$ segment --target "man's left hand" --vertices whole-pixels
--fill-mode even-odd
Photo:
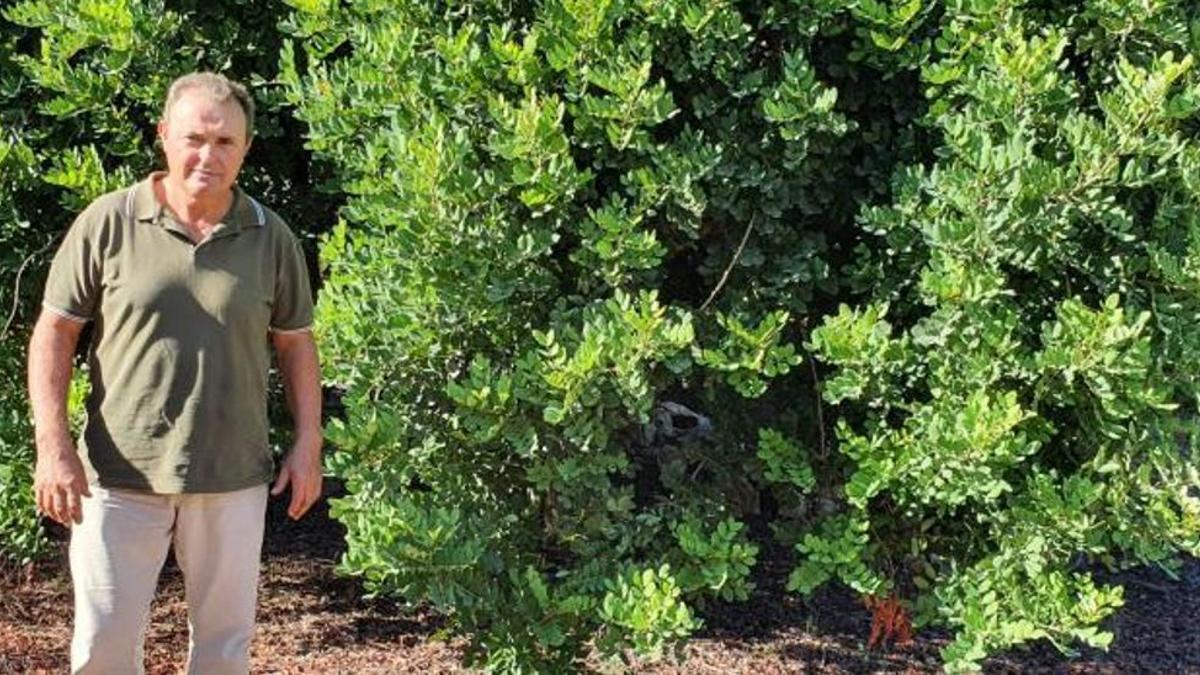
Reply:
[[[323,471],[321,460],[321,444],[319,439],[315,441],[306,441],[302,439],[295,443],[283,462],[276,480],[270,494],[276,496],[282,493],[286,488],[291,487],[291,498],[287,514],[294,520],[301,518],[321,496]]]

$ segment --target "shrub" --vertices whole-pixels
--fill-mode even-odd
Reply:
[[[1178,551],[1197,552],[1196,465],[1177,437],[1195,433],[1197,192],[1198,20],[1191,4],[1090,2],[1053,8],[1007,1],[750,3],[638,2],[319,3],[295,1],[281,72],[314,153],[334,171],[349,200],[321,251],[327,280],[318,314],[328,379],[346,390],[347,418],[330,426],[340,450],[332,462],[351,490],[333,509],[349,529],[344,571],[363,576],[371,590],[431,604],[471,638],[473,662],[501,671],[577,666],[591,637],[601,653],[655,655],[696,624],[683,603],[744,597],[757,548],[742,523],[765,516],[798,556],[789,587],[804,594],[832,579],[957,634],[944,653],[949,669],[973,669],[988,653],[1034,639],[1106,645],[1098,623],[1121,603],[1120,588],[1095,585],[1082,562],[1170,564]]]
[[[1074,641],[1104,647],[1112,637],[1096,625],[1121,604],[1121,587],[1094,585],[1085,563],[1173,565],[1177,552],[1200,553],[1200,505],[1193,448],[1196,393],[1197,288],[1183,271],[1195,265],[1200,80],[1193,69],[1200,42],[1200,23],[1194,4],[1162,3],[1135,8],[1124,3],[1092,2],[1054,10],[985,2],[947,5],[935,37],[907,42],[917,54],[932,105],[922,124],[938,129],[944,141],[935,161],[898,170],[890,203],[864,207],[858,220],[867,234],[852,274],[869,299],[826,318],[809,345],[836,372],[823,391],[827,402],[842,404],[836,432],[846,464],[845,512],[826,521],[798,547],[806,556],[790,584],[802,592],[833,576],[865,591],[914,599],[917,623],[950,626],[957,637],[942,653],[950,670],[973,669],[988,653],[1042,637],[1065,649]]]
[[[344,389],[347,418],[329,428],[339,451],[331,461],[351,492],[332,511],[349,528],[344,570],[363,576],[370,590],[433,604],[473,639],[472,661],[498,670],[560,669],[578,661],[593,634],[601,652],[652,654],[696,625],[685,603],[746,597],[757,549],[742,522],[754,510],[757,461],[737,426],[705,427],[713,407],[764,397],[769,382],[793,371],[800,359],[788,337],[791,315],[809,307],[809,286],[830,280],[822,231],[794,225],[845,196],[803,187],[832,181],[820,164],[850,151],[836,141],[848,126],[831,89],[817,83],[804,49],[824,14],[773,7],[747,22],[730,4],[703,11],[684,3],[477,3],[443,10],[420,3],[298,3],[291,23],[298,42],[284,49],[282,73],[298,115],[310,126],[309,147],[332,166],[349,198],[340,223],[320,251],[326,274],[318,321],[328,380]],[[713,294],[712,313],[694,311],[716,287],[737,248],[737,284]],[[789,475],[803,475],[798,454],[787,458]]]
[[[0,459],[0,534],[4,543],[0,553],[0,567],[5,567],[4,563],[28,565],[46,551],[47,543],[42,535],[35,509],[32,488],[32,469],[35,457],[32,442],[33,431],[26,408],[25,398],[21,394],[24,390],[24,363],[20,353],[8,348],[8,342],[0,342]]]

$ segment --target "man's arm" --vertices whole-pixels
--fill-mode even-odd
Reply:
[[[323,442],[321,420],[321,394],[317,349],[312,333],[308,331],[291,333],[271,333],[283,379],[288,403],[294,421],[295,433],[294,444],[284,461],[270,494],[278,495],[290,484],[292,493],[288,513],[294,519],[300,518],[321,495],[322,483],[321,451]]]
[[[37,456],[34,474],[34,492],[38,509],[54,520],[66,526],[82,521],[81,496],[90,496],[82,464],[71,436],[66,402],[72,369],[72,359],[84,324],[43,310],[35,325],[28,352],[28,386],[33,415]]]

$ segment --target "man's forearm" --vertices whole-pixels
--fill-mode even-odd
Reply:
[[[288,402],[294,423],[297,440],[307,439],[316,442],[318,450],[321,436],[321,395],[318,358],[315,343],[310,333],[301,333],[275,339],[275,344]]]
[[[72,370],[72,360],[82,326],[44,314],[36,324],[30,343],[28,357],[28,385],[35,430],[36,443],[39,454],[59,451],[66,447],[73,447],[67,411],[67,396]]]

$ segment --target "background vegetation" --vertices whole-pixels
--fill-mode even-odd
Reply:
[[[330,424],[330,467],[350,489],[333,510],[349,531],[343,571],[363,577],[367,590],[434,606],[471,640],[472,663],[505,672],[576,668],[592,649],[612,658],[655,657],[699,626],[707,602],[745,599],[763,547],[784,544],[796,561],[788,589],[805,595],[826,582],[844,583],[888,612],[955,633],[943,656],[950,670],[971,670],[989,653],[1030,640],[1107,645],[1100,622],[1121,605],[1121,588],[1096,585],[1088,570],[1151,563],[1171,569],[1180,553],[1200,554],[1195,412],[1200,372],[1200,11],[1192,2],[851,1],[550,0],[455,3],[292,0],[288,6],[39,0],[5,6],[0,36],[0,269],[17,317],[0,346],[6,380],[0,404],[0,525],[8,554],[28,559],[42,546],[28,506],[29,433],[17,374],[41,274],[56,236],[83,202],[141,174],[153,163],[152,127],[164,86],[178,73],[205,66],[253,83],[266,113],[245,182],[303,232],[320,235],[319,331],[327,384],[339,393],[346,413]]]

